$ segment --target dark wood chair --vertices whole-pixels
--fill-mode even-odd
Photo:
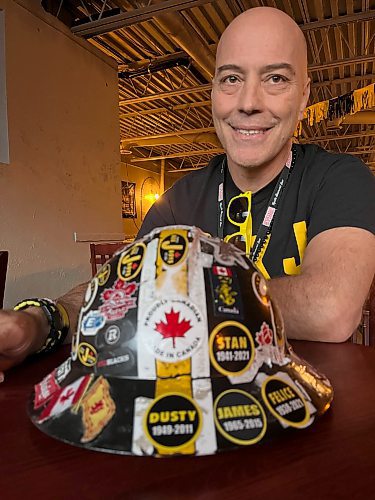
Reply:
[[[0,309],[3,308],[3,304],[5,289],[6,277],[7,273],[8,257],[8,251],[0,251]]]
[[[361,322],[356,332],[352,335],[351,340],[353,343],[360,344],[367,346],[375,347],[375,279],[374,279],[366,301],[363,308]]]
[[[112,257],[116,250],[124,246],[128,242],[103,243],[90,243],[90,260],[92,271],[92,276],[95,276],[99,268],[108,260]]]

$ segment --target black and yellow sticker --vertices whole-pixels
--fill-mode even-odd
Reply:
[[[107,282],[110,275],[111,269],[111,265],[108,263],[106,263],[100,268],[96,276],[97,277],[99,286],[104,286]]]
[[[185,259],[188,247],[187,230],[181,230],[177,231],[175,230],[164,230],[160,236],[159,247],[158,251],[161,259],[163,263],[169,266],[173,266],[179,264]]]
[[[216,326],[211,333],[209,341],[209,352],[212,365],[220,374],[233,376],[240,375],[250,368],[253,362],[255,352],[253,339],[250,332],[245,325],[235,321],[225,321]]]
[[[95,365],[97,361],[97,352],[95,348],[90,344],[86,342],[81,342],[78,347],[78,357],[81,363],[86,366],[91,367]]]
[[[146,411],[144,418],[143,425],[146,436],[157,449],[164,451],[172,451],[177,452],[194,443],[200,434],[202,425],[202,412],[193,399],[182,394],[178,393],[167,393],[155,399]]]
[[[144,243],[140,242],[127,249],[124,253],[122,253],[118,261],[118,266],[117,270],[118,276],[121,280],[125,281],[129,281],[134,279],[138,275],[141,270],[146,250],[146,246]]]
[[[266,433],[267,425],[267,421],[265,412],[261,404],[250,394],[242,390],[236,389],[232,389],[224,392],[217,397],[214,404],[214,418],[216,427],[220,433],[228,440],[236,444],[243,445],[249,445],[254,444],[260,441]]]
[[[234,270],[232,270],[223,266],[213,266],[213,271],[210,275],[212,290],[214,301],[214,312],[215,316],[234,316],[238,318],[242,318],[243,312],[243,308],[241,295],[238,281]]]
[[[310,413],[305,400],[301,393],[295,387],[276,376],[273,376],[266,379],[262,385],[261,390],[262,396],[265,403],[270,412],[280,421],[290,426],[298,428],[303,426],[310,420]]]

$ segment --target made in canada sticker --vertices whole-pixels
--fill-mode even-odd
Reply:
[[[209,343],[209,350],[211,362],[215,369],[221,374],[233,376],[240,375],[250,368],[253,362],[255,352],[253,340],[249,330],[241,323],[234,321],[225,321],[216,326],[211,333]]]
[[[145,434],[154,446],[161,451],[178,451],[195,442],[200,433],[202,425],[202,412],[193,399],[182,394],[178,393],[168,393],[155,399],[146,412],[143,423]]]
[[[216,426],[218,430],[227,440],[240,445],[247,445],[254,444],[262,439],[266,431],[267,425],[267,419],[263,408],[259,402],[251,395],[241,390],[234,389],[228,390],[219,395],[214,404],[214,417]]]
[[[300,392],[296,388],[277,377],[269,377],[262,385],[261,391],[263,399],[270,412],[280,421],[293,427],[302,427],[307,424],[310,418],[310,413],[304,398]]]
[[[204,333],[204,327],[201,313],[197,307],[190,301],[186,299],[176,299],[172,300],[162,300],[154,303],[145,315],[143,323],[144,327],[142,333],[144,343],[148,349],[158,360],[166,362],[177,362],[191,357],[201,345]]]

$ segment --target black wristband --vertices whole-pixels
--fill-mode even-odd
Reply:
[[[57,304],[52,300],[45,298],[41,299],[37,298],[32,298],[30,299],[26,299],[15,305],[13,309],[16,311],[24,310],[30,307],[40,307],[43,311],[47,319],[50,329],[47,337],[43,345],[35,354],[49,353],[53,351],[66,340],[65,339],[69,330],[69,319],[67,313],[61,304]]]

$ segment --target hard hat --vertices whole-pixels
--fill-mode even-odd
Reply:
[[[41,431],[66,442],[87,448],[124,454],[163,456],[176,454],[203,455],[267,440],[286,428],[306,428],[329,407],[333,394],[330,382],[305,361],[297,356],[286,341],[281,315],[269,296],[266,281],[240,248],[212,237],[195,227],[171,226],[157,229],[119,250],[98,272],[89,284],[79,316],[78,330],[73,337],[70,357],[34,387],[29,410],[32,421]]]

